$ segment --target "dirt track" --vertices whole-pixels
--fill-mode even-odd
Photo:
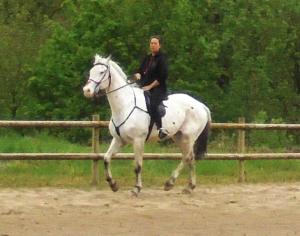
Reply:
[[[232,185],[222,186],[199,186],[191,196],[183,195],[179,187],[169,192],[165,192],[160,189],[144,189],[138,199],[130,196],[129,190],[122,190],[116,193],[105,190],[94,190],[86,191],[82,190],[45,188],[33,189],[0,189],[0,236],[9,235],[131,235],[236,235],[300,235],[300,183],[287,184]]]

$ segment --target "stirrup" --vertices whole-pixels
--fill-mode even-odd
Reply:
[[[162,128],[159,129],[159,134],[158,135],[160,139],[163,139],[167,137],[169,133],[166,129]]]

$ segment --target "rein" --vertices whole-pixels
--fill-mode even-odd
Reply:
[[[99,97],[104,96],[119,90],[127,86],[134,84],[136,82],[130,82],[132,83],[128,83],[116,89],[106,92],[100,94],[98,91],[97,95]]]

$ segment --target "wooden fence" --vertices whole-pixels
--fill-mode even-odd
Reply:
[[[19,128],[41,128],[58,127],[62,128],[81,127],[87,127],[92,128],[92,143],[93,153],[0,153],[0,160],[92,160],[92,184],[98,184],[99,180],[99,160],[103,159],[104,153],[100,153],[99,139],[101,127],[107,127],[109,122],[107,121],[100,121],[99,115],[94,115],[92,121],[0,121],[0,128],[6,128],[10,127]],[[253,124],[245,123],[245,118],[239,118],[239,123],[213,123],[211,127],[214,129],[238,129],[238,134],[237,147],[238,153],[220,154],[214,154],[208,153],[205,160],[235,160],[239,161],[239,182],[245,182],[245,167],[244,169],[245,160],[269,160],[280,159],[284,160],[291,159],[300,159],[300,153],[245,153],[245,131],[249,129],[264,130],[300,130],[300,124]],[[179,160],[181,157],[181,153],[144,153],[144,160]],[[131,153],[120,153],[116,155],[115,159],[124,160],[133,159],[134,155]]]

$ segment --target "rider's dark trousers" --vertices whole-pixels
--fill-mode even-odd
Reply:
[[[162,100],[164,100],[166,97],[166,93],[163,89],[159,88],[155,88],[151,90],[150,91],[151,95],[150,99],[151,109],[150,107],[151,111],[152,117],[158,129],[162,127],[162,125],[161,116],[160,118],[158,107]]]

